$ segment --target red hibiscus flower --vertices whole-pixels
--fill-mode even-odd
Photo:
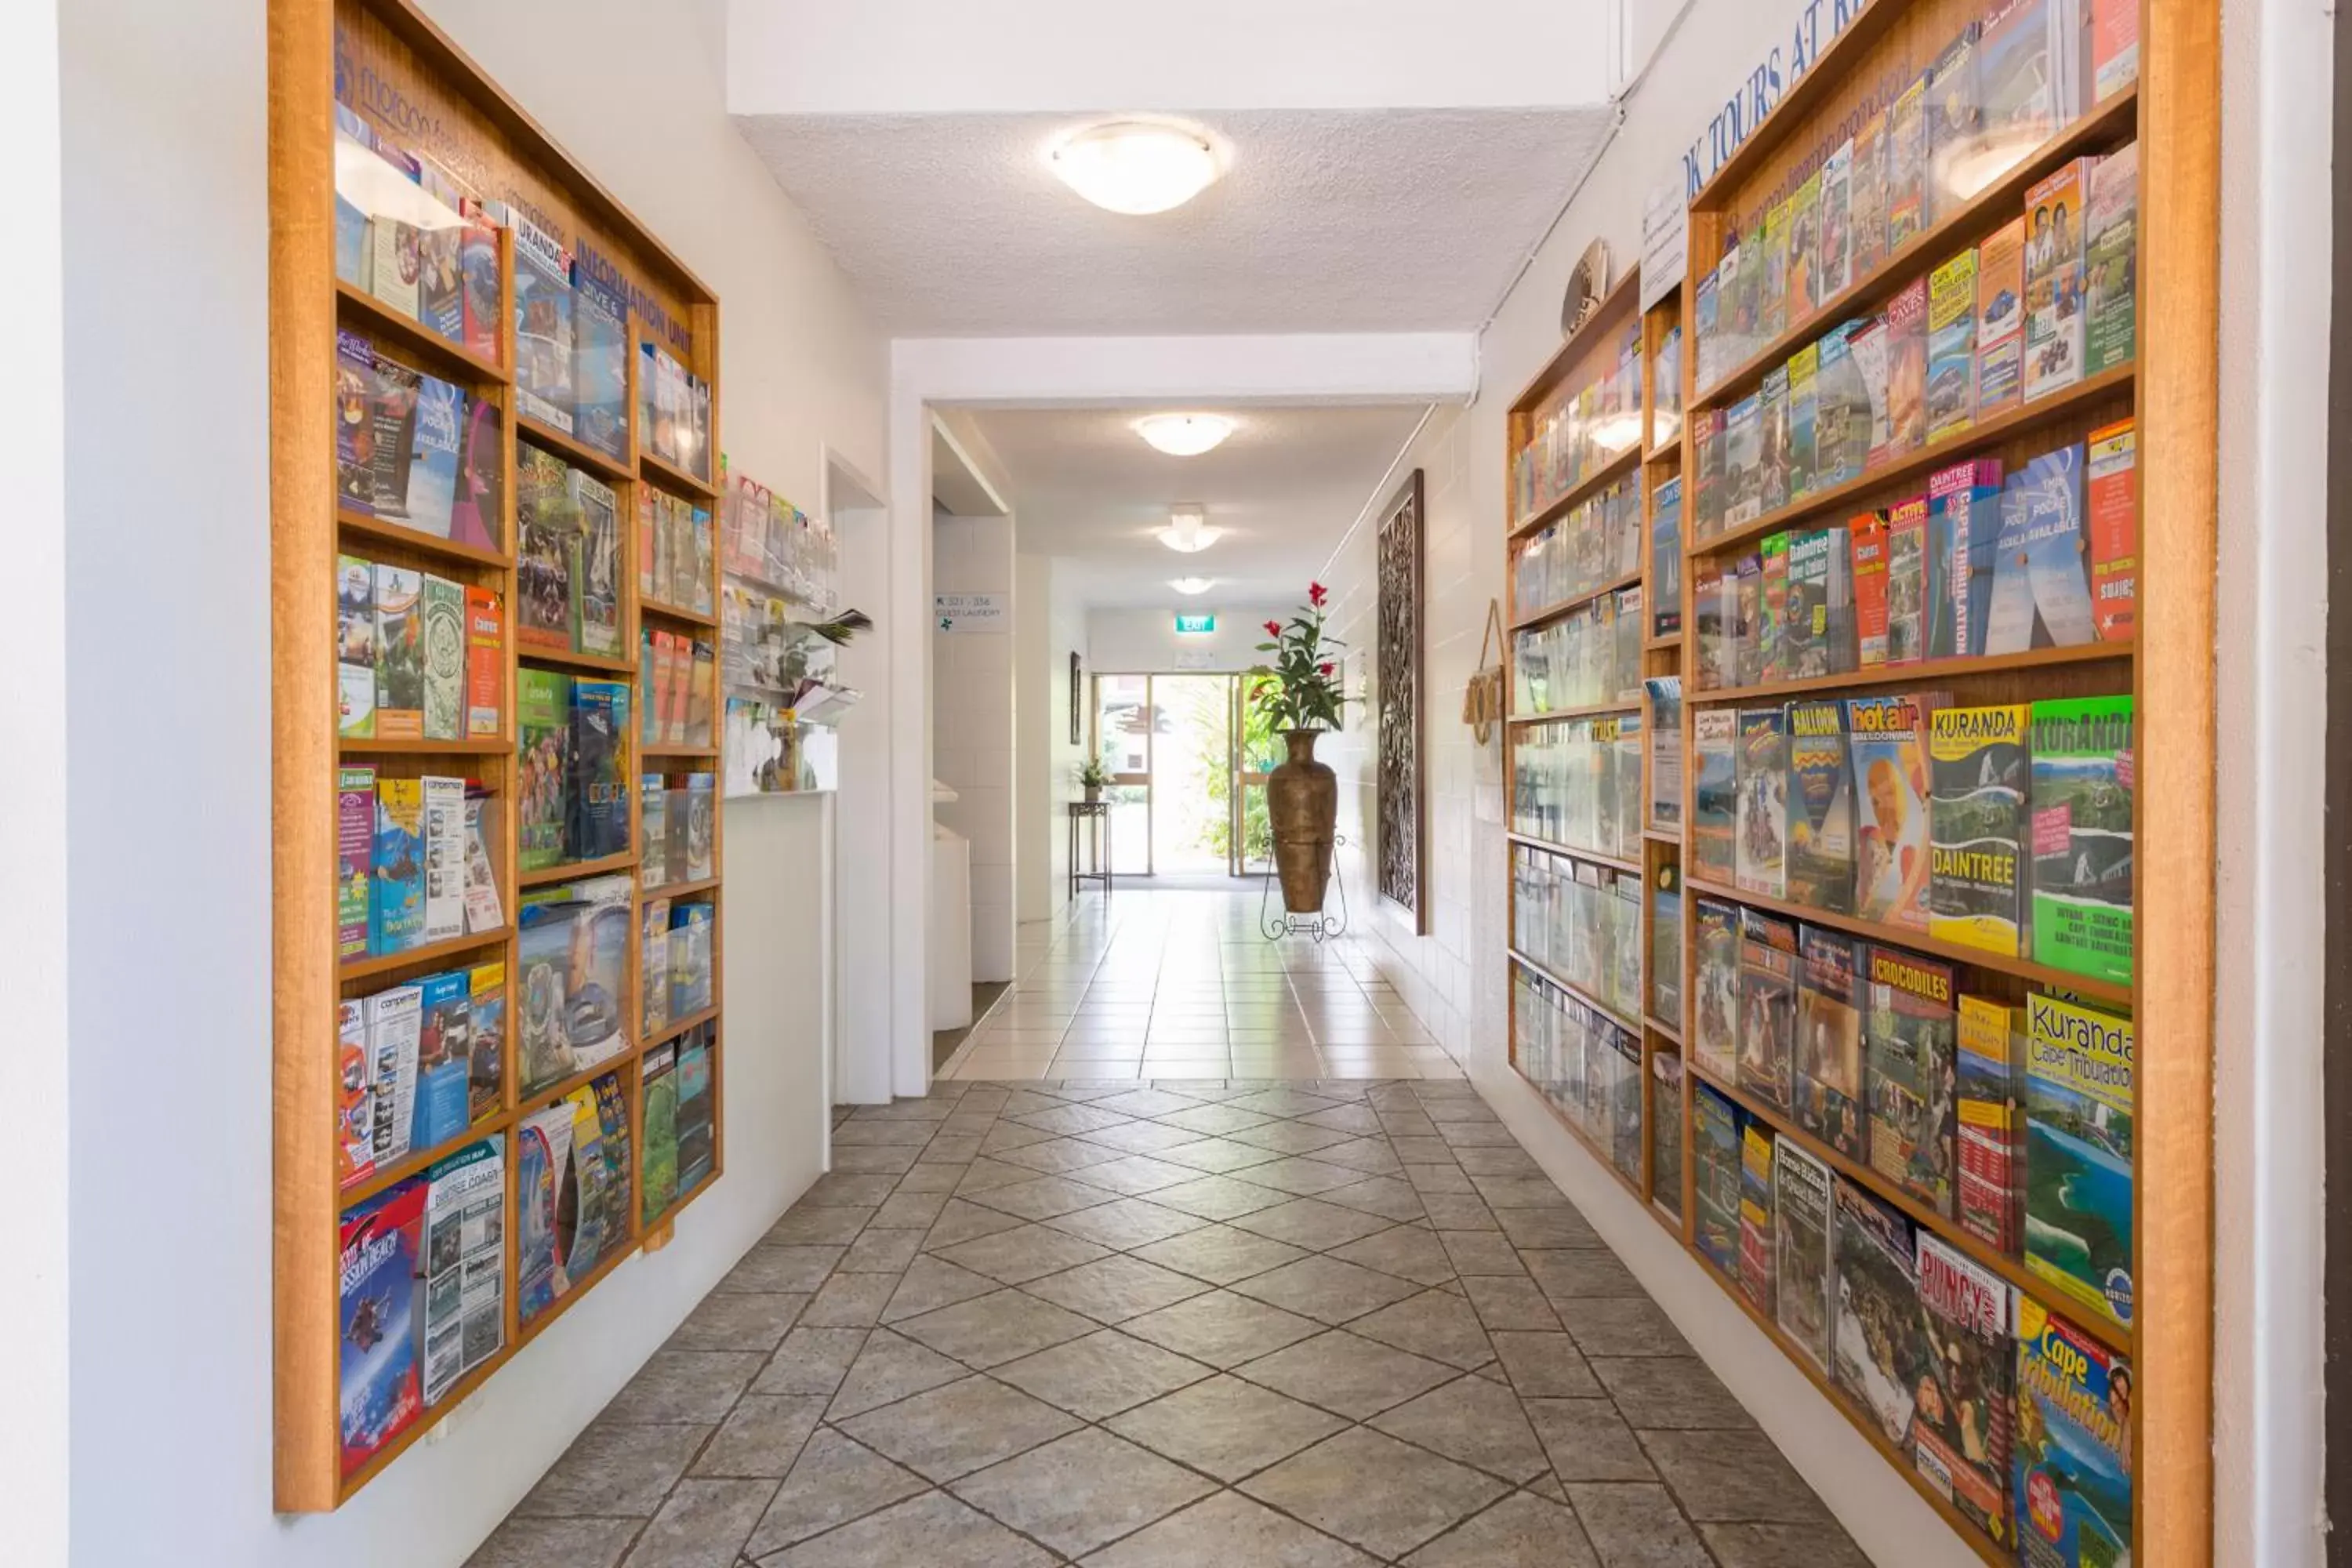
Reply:
[[[1270,620],[1264,624],[1265,630],[1270,637],[1279,639],[1282,629],[1279,621]]]
[[[1308,591],[1310,605],[1317,607],[1322,607],[1327,597],[1327,591],[1321,584],[1311,582]]]
[[[1326,677],[1330,677],[1335,671],[1335,663],[1328,661],[1321,663],[1318,668],[1321,674]]]

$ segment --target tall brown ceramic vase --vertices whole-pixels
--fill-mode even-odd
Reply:
[[[1273,771],[1267,781],[1268,806],[1275,859],[1282,886],[1286,911],[1293,914],[1319,914],[1332,867],[1337,803],[1337,776],[1329,766],[1314,759],[1318,730],[1291,730],[1284,732],[1288,758]]]

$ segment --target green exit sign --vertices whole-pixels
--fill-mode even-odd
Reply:
[[[1174,616],[1175,630],[1178,634],[1208,634],[1216,631],[1214,614],[1188,614],[1179,613]]]

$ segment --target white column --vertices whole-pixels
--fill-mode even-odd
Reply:
[[[0,1128],[0,1190],[9,1194],[11,1241],[0,1253],[0,1340],[14,1351],[6,1396],[0,1400],[0,1473],[8,1476],[7,1557],[27,1568],[56,1568],[66,1562],[68,1509],[68,1065],[66,785],[67,735],[61,158],[58,41],[56,5],[33,3],[0,8],[0,142],[10,149],[11,243],[0,247],[0,290],[11,302],[9,391],[0,398],[0,469],[8,473],[9,610],[0,617],[0,727],[14,754],[0,773],[0,865],[6,865],[6,897],[0,900],[0,994],[9,1000],[8,1048],[0,1052],[9,1084],[8,1114]]]

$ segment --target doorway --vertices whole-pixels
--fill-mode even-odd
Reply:
[[[1279,742],[1253,697],[1267,679],[1241,673],[1102,673],[1094,677],[1094,742],[1108,770],[1112,863],[1118,873],[1167,879],[1229,879],[1263,874],[1270,861],[1271,844],[1265,782],[1278,757]]]

